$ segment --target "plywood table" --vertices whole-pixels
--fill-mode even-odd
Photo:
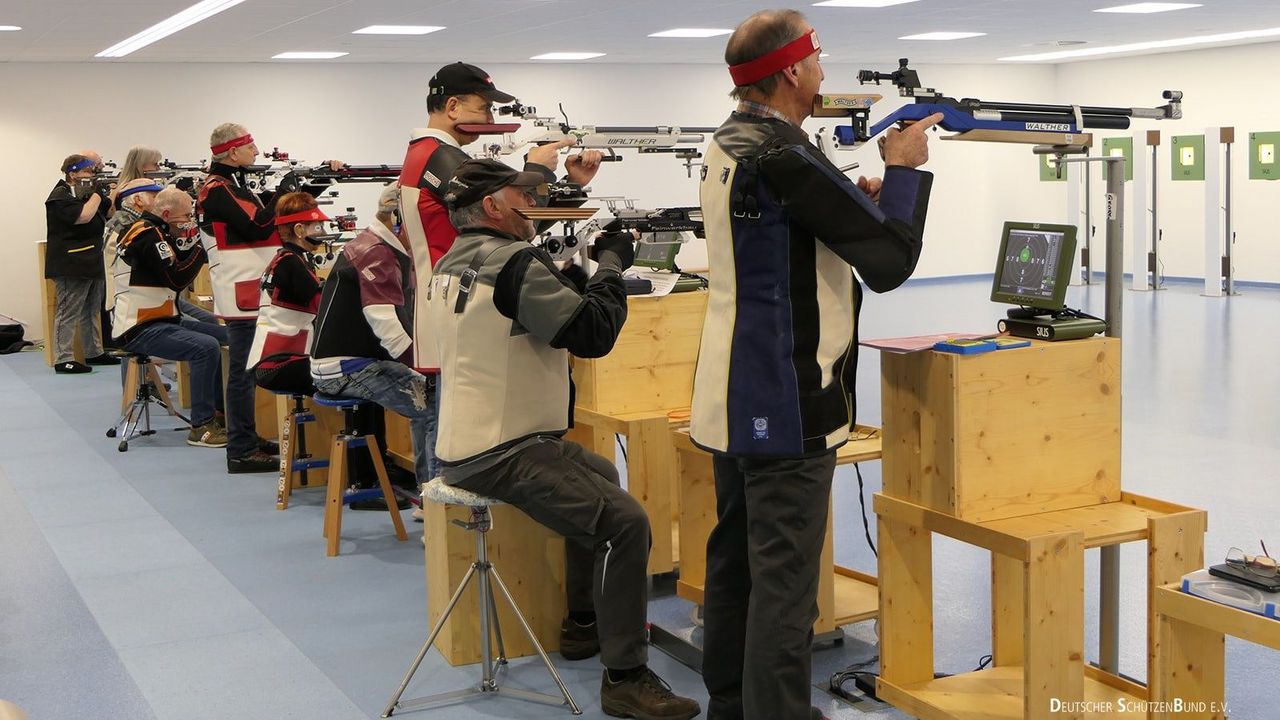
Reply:
[[[653,543],[648,570],[651,575],[672,572],[680,560],[677,533],[678,504],[676,459],[669,432],[672,413],[685,410],[691,405],[693,382],[708,293],[702,290],[657,297],[629,298],[627,320],[611,352],[606,357],[592,359],[574,358],[573,377],[576,386],[575,427],[568,437],[593,452],[616,462],[616,434],[627,438],[627,490],[640,501],[650,520]]]
[[[1151,698],[1155,707],[1150,717],[1159,720],[1220,720],[1227,717],[1225,694],[1225,636],[1229,635],[1280,651],[1280,621],[1183,593],[1176,584],[1155,589],[1155,625],[1160,639],[1155,672],[1151,677]]]
[[[1120,485],[1120,345],[1114,338],[1094,338],[970,356],[932,352],[881,356],[884,430],[884,491],[873,498],[878,519],[882,674],[878,682],[878,696],[910,714],[928,720],[1081,719],[1133,716],[1122,709],[1149,698],[1148,688],[1084,664],[1084,550],[1140,541],[1148,542],[1148,607],[1154,607],[1154,590],[1202,566],[1207,515],[1200,510],[1124,492]],[[993,663],[990,669],[938,679],[934,677],[932,533],[939,533],[991,551]],[[1148,677],[1152,677],[1161,642],[1149,612]]]

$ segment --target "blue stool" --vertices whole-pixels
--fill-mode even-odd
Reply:
[[[272,392],[277,395],[287,395],[293,399],[293,408],[284,417],[280,435],[280,466],[276,508],[283,511],[288,508],[295,476],[299,477],[299,484],[304,487],[309,485],[308,470],[320,469],[329,467],[329,460],[313,458],[307,449],[305,424],[317,422],[317,418],[304,404],[305,396],[300,394]]]
[[[338,556],[343,506],[351,502],[378,497],[385,498],[398,540],[405,541],[407,537],[378,443],[375,437],[362,435],[356,427],[355,412],[366,401],[356,398],[334,396],[318,393],[312,397],[317,404],[341,409],[344,417],[343,430],[334,436],[329,460],[326,503],[324,519],[324,536],[327,540],[327,556]],[[380,489],[346,493],[347,467],[347,453],[350,448],[367,448],[377,475]]]

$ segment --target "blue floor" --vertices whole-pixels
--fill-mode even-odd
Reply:
[[[225,475],[220,451],[185,446],[183,433],[164,431],[122,455],[102,432],[118,411],[119,375],[112,371],[70,377],[54,375],[36,352],[0,358],[0,700],[16,701],[35,720],[343,719],[376,717],[427,633],[421,545],[395,542],[381,513],[347,513],[340,558],[325,558],[321,536],[321,497],[301,492],[288,512],[275,511],[273,475]],[[1206,553],[1212,560],[1233,545],[1256,549],[1260,537],[1280,548],[1280,410],[1280,342],[1275,341],[1280,291],[1253,288],[1234,298],[1202,298],[1198,286],[1174,284],[1161,293],[1125,293],[1125,489],[1209,510]],[[971,670],[989,650],[988,556],[940,537],[935,540],[937,670],[954,673]],[[990,279],[912,283],[891,295],[867,297],[862,318],[862,337],[989,330],[1003,309],[988,302]],[[1228,700],[1233,718],[1273,718],[1280,654],[1228,639]],[[1145,678],[1144,545],[1123,548],[1122,672]],[[876,563],[864,538],[853,471],[841,468],[836,483],[837,561],[874,574]],[[877,656],[873,625],[847,627],[845,643],[814,652],[815,685],[836,669]],[[503,699],[404,716],[425,718],[566,717],[563,711]],[[554,658],[587,718],[599,718],[597,661],[567,662]],[[476,668],[453,668],[432,652],[411,689],[413,696],[467,685]],[[879,423],[878,354],[864,350],[860,358],[860,421]],[[814,689],[814,701],[834,718],[906,717],[868,700],[848,705]],[[698,676],[655,650],[651,664],[680,692],[706,700]],[[696,639],[684,600],[656,596],[650,619]],[[1087,556],[1087,638],[1096,638],[1096,552]],[[513,662],[512,684],[545,689],[543,670],[526,659]],[[1102,287],[1072,289],[1071,304],[1101,314]],[[878,462],[863,467],[868,496],[881,486]]]

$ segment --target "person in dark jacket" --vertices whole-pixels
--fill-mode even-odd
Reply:
[[[90,365],[116,365],[120,360],[107,354],[104,349],[100,314],[105,302],[103,233],[110,206],[107,196],[110,188],[93,184],[93,177],[102,164],[96,154],[71,154],[61,165],[63,175],[46,200],[47,238],[45,277],[54,282],[57,299],[53,325],[55,352],[55,372],[62,374],[90,373]],[[74,354],[74,337],[80,331],[87,365],[76,360]]]
[[[192,201],[187,194],[174,187],[158,192],[149,210],[118,237],[117,262],[127,266],[127,271],[117,275],[117,291],[113,316],[113,335],[130,352],[190,362],[192,428],[186,441],[193,446],[221,448],[227,443],[225,431],[215,419],[216,395],[220,387],[221,329],[183,316],[177,306],[177,294],[192,282],[207,259],[205,250],[196,237]]]
[[[630,233],[606,233],[594,241],[598,268],[590,277],[580,268],[559,272],[546,252],[530,245],[535,225],[517,212],[538,204],[536,187],[554,178],[549,169],[519,172],[495,160],[472,160],[459,166],[445,193],[452,223],[461,233],[435,267],[427,292],[427,323],[441,360],[441,421],[436,450],[448,484],[509,503],[564,537],[568,615],[563,620],[559,653],[568,660],[602,656],[601,707],[608,716],[651,719],[688,720],[701,712],[697,701],[676,695],[647,665],[647,565],[651,541],[648,517],[639,502],[620,487],[619,474],[611,462],[562,437],[571,425],[572,409],[569,356],[602,357],[611,350],[627,317],[626,290],[620,274],[634,259],[634,239]]]
[[[742,23],[730,37],[725,53],[739,106],[716,132],[706,155],[699,187],[710,269],[710,292],[695,377],[690,429],[692,441],[713,454],[718,522],[707,542],[703,678],[710,696],[709,720],[808,720],[822,714],[810,706],[812,627],[818,616],[816,597],[836,450],[850,438],[861,289],[854,271],[874,292],[888,292],[910,277],[919,259],[932,175],[916,169],[928,159],[925,130],[942,118],[937,114],[903,131],[890,130],[882,146],[886,167],[884,180],[846,177],[810,142],[800,123],[810,114],[823,77],[817,34],[800,12],[785,10],[759,12]]]

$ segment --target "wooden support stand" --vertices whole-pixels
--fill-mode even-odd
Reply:
[[[706,542],[717,521],[714,477],[710,455],[693,444],[686,428],[672,429],[671,436],[679,458],[680,498],[679,534],[682,553],[677,595],[699,605],[703,604],[706,569]],[[845,625],[875,618],[878,612],[879,596],[876,578],[835,564],[833,552],[833,517],[829,506],[825,538],[820,565],[818,597],[819,616],[814,625],[815,634],[822,635]],[[881,439],[877,428],[859,426],[849,442],[837,451],[837,466],[880,459]]]
[[[589,450],[616,462],[615,434],[627,437],[627,490],[640,501],[649,516],[653,540],[649,566],[650,575],[671,572],[679,562],[677,474],[675,455],[670,439],[668,413],[686,409],[691,405],[693,380],[707,299],[705,290],[651,298],[630,298],[627,321],[612,351],[604,358],[590,359],[574,358],[573,376],[576,387],[575,427],[568,437]]]
[[[1202,566],[1205,512],[1120,491],[1119,477],[1120,433],[1119,342],[1106,337],[970,356],[929,352],[882,356],[885,492],[876,494],[873,506],[879,517],[882,661],[878,695],[906,712],[925,719],[1086,718],[1132,717],[1122,706],[1149,699],[1148,688],[1084,664],[1084,549],[1147,540],[1149,604],[1154,607],[1154,590]],[[936,532],[992,551],[992,668],[935,680],[931,534]],[[1149,678],[1161,644],[1153,627],[1149,635]]]
[[[38,280],[41,291],[44,352],[46,362],[49,367],[53,367],[56,360],[56,346],[54,330],[54,320],[56,308],[56,287],[53,281],[45,278],[45,263],[47,248],[47,240],[37,241]],[[76,361],[84,363],[85,358],[83,349],[84,344],[78,331],[73,338],[73,353]]]
[[[1160,640],[1151,679],[1151,698],[1160,707],[1151,717],[1160,720],[1221,720],[1228,717],[1225,699],[1225,636],[1229,635],[1280,651],[1280,621],[1258,615],[1181,592],[1177,584],[1156,588],[1153,621]]]

